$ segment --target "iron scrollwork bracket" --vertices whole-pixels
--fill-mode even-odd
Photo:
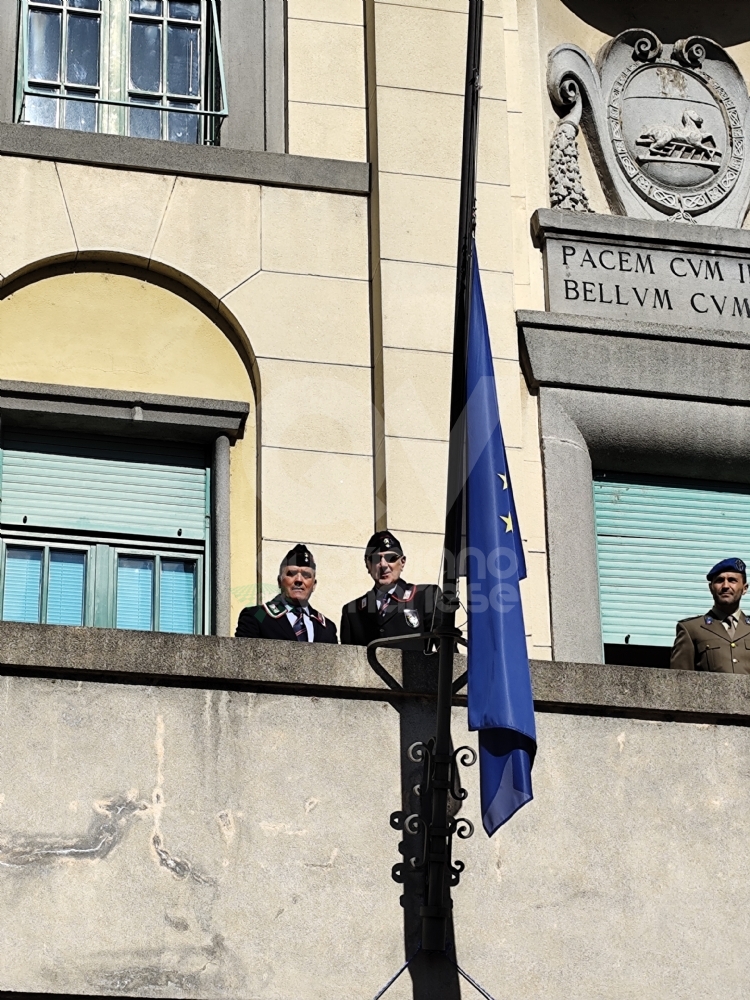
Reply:
[[[427,743],[417,742],[408,747],[407,754],[410,761],[423,764],[421,781],[413,786],[412,791],[419,801],[419,811],[414,813],[394,812],[390,817],[391,826],[418,840],[415,852],[406,861],[406,856],[410,851],[405,838],[399,845],[399,852],[404,856],[405,861],[392,867],[392,877],[394,881],[403,884],[408,873],[426,872],[431,838],[443,836],[448,838],[448,848],[447,852],[451,886],[458,885],[465,866],[461,860],[451,861],[452,839],[454,835],[463,840],[470,838],[474,832],[474,824],[467,818],[454,815],[469,795],[461,782],[460,767],[472,766],[477,761],[477,754],[471,747],[462,746],[454,750],[447,761],[439,761],[434,752],[434,740]],[[448,764],[447,787],[451,802],[451,813],[445,826],[435,827],[432,821],[432,794],[437,783],[446,781],[436,776],[435,772],[440,764]]]

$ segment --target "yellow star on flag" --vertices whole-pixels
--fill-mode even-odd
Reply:
[[[500,515],[500,519],[506,524],[506,533],[513,531],[512,522],[512,517],[510,514],[507,516]]]
[[[503,489],[507,491],[507,476],[506,476],[502,474],[498,473],[499,479],[500,477],[503,484]]]

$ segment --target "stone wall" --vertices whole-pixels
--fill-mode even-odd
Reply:
[[[400,690],[391,690],[370,668],[361,649],[0,624],[2,742],[0,749],[0,990],[33,993],[287,1000],[371,997],[415,948],[415,887],[407,885],[405,910],[390,875],[400,836],[388,823],[417,777],[402,751],[432,730],[434,660],[383,653],[382,659]],[[747,678],[535,661],[532,671],[540,732],[533,801],[490,841],[481,831],[454,850],[468,867],[454,894],[455,955],[496,999],[737,998],[750,972],[745,939],[750,892],[743,846],[748,820],[750,685]],[[420,958],[388,996],[429,1000],[467,996],[450,964]],[[476,768],[463,772],[470,795],[463,811],[480,827]],[[473,743],[460,696],[455,706],[454,741]]]

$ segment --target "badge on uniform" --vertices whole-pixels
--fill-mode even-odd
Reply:
[[[406,621],[409,626],[413,628],[418,628],[420,624],[418,612],[410,609],[406,609],[404,613]]]

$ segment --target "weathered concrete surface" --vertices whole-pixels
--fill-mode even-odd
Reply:
[[[39,672],[67,676],[81,674],[87,681],[112,675],[113,679],[149,680],[223,688],[243,687],[320,695],[374,698],[401,697],[368,664],[365,649],[353,646],[307,645],[266,640],[239,640],[209,636],[186,636],[109,629],[30,625],[0,621],[0,674]],[[581,710],[665,716],[700,716],[702,720],[750,723],[750,677],[587,663],[531,661],[534,696],[539,709],[555,711]],[[436,693],[436,657],[408,654],[380,649],[377,654],[391,679],[411,697]],[[454,667],[457,678],[465,669],[465,658],[458,656]]]
[[[415,700],[393,702],[6,677],[0,681],[0,990],[194,998],[230,997],[293,1000],[370,997],[404,959],[403,912],[397,903],[401,889],[389,880],[399,836],[388,824],[389,813],[401,806],[401,787],[416,779],[408,764],[401,775],[404,744],[428,732],[432,711]],[[468,868],[454,895],[457,959],[500,1000],[624,1000],[733,1000],[744,995],[749,974],[750,862],[743,846],[749,823],[750,729],[541,712],[534,801],[490,841],[481,832],[455,849]],[[438,992],[404,976],[389,994],[396,999],[460,997],[449,976]],[[470,796],[464,811],[479,826],[476,768],[464,773]],[[462,708],[455,709],[454,740],[471,742]]]

